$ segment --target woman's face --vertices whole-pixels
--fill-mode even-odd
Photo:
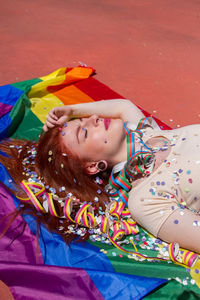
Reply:
[[[106,160],[107,162],[112,163],[112,160],[117,154],[120,150],[125,139],[125,133],[124,129],[123,120],[119,119],[106,119],[100,118],[96,115],[92,115],[91,117],[85,118],[76,119],[68,122],[66,127],[63,127],[62,132],[62,138],[64,143],[71,152],[79,156],[79,158],[89,162],[102,160]]]

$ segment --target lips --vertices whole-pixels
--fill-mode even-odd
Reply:
[[[111,120],[112,119],[104,119],[104,121],[105,129],[108,130]]]

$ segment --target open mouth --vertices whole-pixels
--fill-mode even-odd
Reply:
[[[111,120],[112,119],[104,119],[104,121],[105,129],[108,130]]]

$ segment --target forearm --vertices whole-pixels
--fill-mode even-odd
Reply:
[[[79,104],[69,106],[72,110],[71,118],[82,117],[86,117],[95,114],[99,115],[100,117],[111,118],[120,118],[124,120],[125,121],[136,122],[136,123],[145,116],[142,113],[131,101],[122,99],[115,99],[111,100],[105,100],[94,102]]]

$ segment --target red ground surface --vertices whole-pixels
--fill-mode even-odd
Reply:
[[[63,66],[73,66],[78,65],[79,61],[95,68],[97,72],[96,78],[131,100],[173,127],[200,122],[200,60],[199,56],[200,50],[200,1],[194,0],[79,0],[14,0],[10,1],[0,0],[0,85],[41,76]]]

